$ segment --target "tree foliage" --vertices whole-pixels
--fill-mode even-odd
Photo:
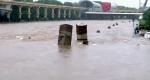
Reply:
[[[143,19],[144,20],[146,25],[148,26],[146,27],[150,27],[150,7],[148,10],[144,12]]]
[[[37,2],[47,4],[59,5],[61,5],[63,4],[59,1],[55,0],[40,0]]]
[[[144,12],[143,18],[140,22],[140,24],[142,27],[143,25],[146,30],[150,30],[150,7],[148,10]]]
[[[70,2],[64,2],[64,5],[67,6],[72,6],[74,5]]]
[[[75,2],[74,4],[73,2],[73,7],[80,7],[80,4]]]
[[[27,2],[33,2],[33,0],[13,0],[16,1]]]
[[[80,4],[78,3],[66,2],[64,2],[64,5],[67,6],[80,7]]]

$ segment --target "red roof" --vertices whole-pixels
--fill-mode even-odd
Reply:
[[[103,2],[101,3],[103,11],[103,12],[107,12],[111,10],[111,3],[107,2]]]

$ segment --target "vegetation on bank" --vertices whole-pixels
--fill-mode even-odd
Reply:
[[[143,17],[144,18],[140,20],[140,26],[139,24],[140,27],[138,28],[146,30],[150,30],[150,7],[148,10],[144,12]]]

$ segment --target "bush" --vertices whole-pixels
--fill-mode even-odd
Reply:
[[[143,20],[141,22],[140,20],[141,23],[139,24],[144,26],[144,29],[149,30],[150,30],[150,7],[148,10],[144,12],[143,16]]]
[[[144,12],[143,17],[142,21],[141,19],[140,22],[140,28],[144,28],[146,30],[150,30],[150,7],[148,10]]]

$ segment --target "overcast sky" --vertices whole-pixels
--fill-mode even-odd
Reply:
[[[145,0],[90,0],[93,1],[99,1],[112,2],[118,4],[116,5],[121,5],[130,7],[134,7],[139,8],[139,1],[141,1],[142,5],[144,4]],[[57,1],[66,2],[79,2],[81,0],[59,0]],[[148,6],[150,6],[150,0],[147,5]]]

